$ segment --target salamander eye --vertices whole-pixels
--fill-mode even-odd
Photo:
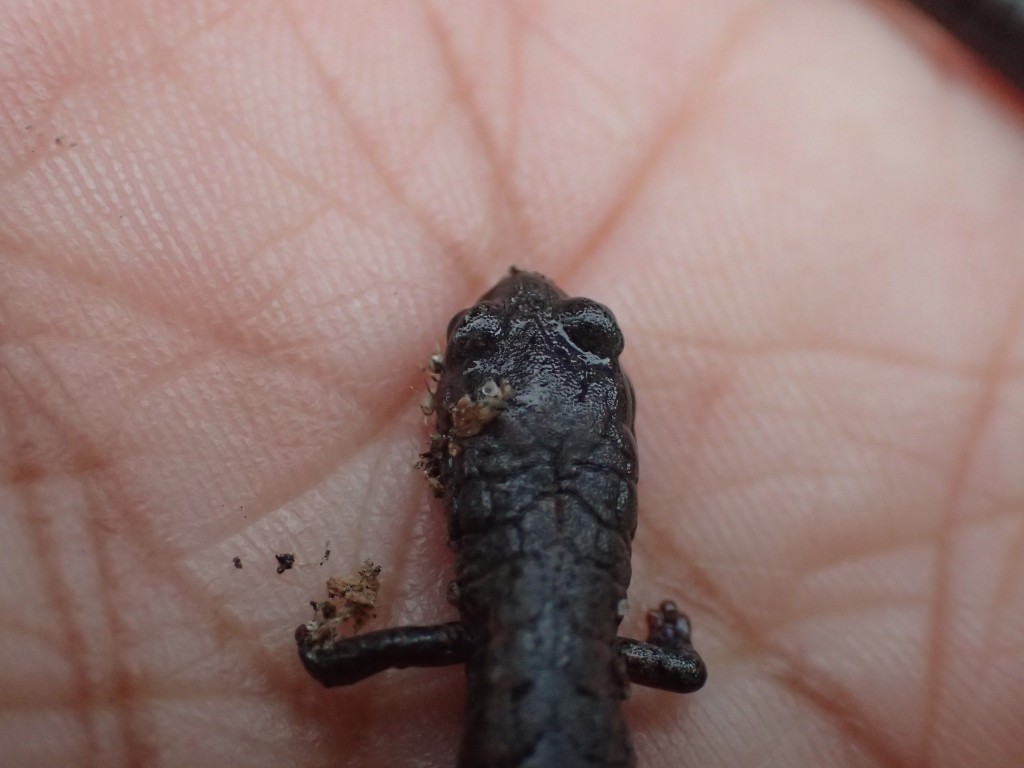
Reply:
[[[479,304],[456,315],[449,325],[446,361],[468,362],[487,355],[495,350],[501,333],[501,319],[489,311],[488,306]]]
[[[615,359],[621,352],[624,345],[623,335],[611,311],[597,302],[584,298],[574,298],[563,301],[559,317],[566,334],[572,343],[584,351],[589,352],[601,358]]]

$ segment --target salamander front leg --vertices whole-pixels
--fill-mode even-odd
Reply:
[[[629,679],[636,684],[681,693],[694,692],[704,686],[707,676],[705,664],[691,644],[689,619],[670,601],[663,601],[658,609],[650,611],[648,615],[649,636],[646,642],[621,637],[616,640],[617,651],[624,661]]]
[[[438,625],[398,627],[347,637],[317,631],[304,624],[299,626],[295,633],[299,656],[307,671],[326,687],[349,685],[389,668],[432,667],[464,663],[469,654],[471,644],[461,622],[452,622]]]

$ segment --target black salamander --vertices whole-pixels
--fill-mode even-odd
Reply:
[[[348,685],[387,668],[465,663],[467,679],[466,725],[458,765],[462,768],[555,768],[633,766],[636,761],[620,707],[628,682],[679,692],[699,690],[706,678],[705,666],[691,645],[688,619],[669,601],[647,616],[650,634],[646,642],[616,637],[631,575],[630,552],[637,521],[637,456],[633,431],[634,403],[632,386],[618,364],[624,338],[610,310],[590,299],[570,298],[542,275],[514,269],[475,304],[452,318],[434,400],[436,431],[420,463],[445,506],[450,541],[456,553],[456,575],[451,594],[462,619],[442,625],[392,628],[347,638],[316,636],[305,624],[296,630],[300,658],[310,674],[326,686]]]

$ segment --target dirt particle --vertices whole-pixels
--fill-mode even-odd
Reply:
[[[508,400],[513,394],[512,388],[504,378],[497,382],[489,380],[482,386],[478,397],[474,399],[467,394],[463,395],[449,410],[452,424],[452,433],[457,437],[469,437],[477,434],[505,408]]]
[[[375,609],[380,585],[379,576],[383,568],[366,559],[357,573],[342,577],[331,577],[326,582],[327,600],[310,602],[314,610],[314,619],[306,624],[305,628],[312,636],[314,642],[322,641],[336,634],[344,634],[343,629],[347,629],[349,634],[356,634],[365,623],[376,615]]]
[[[284,553],[280,554],[274,554],[278,564],[276,571],[279,574],[283,574],[285,571],[293,568],[295,561],[295,555],[291,553]]]

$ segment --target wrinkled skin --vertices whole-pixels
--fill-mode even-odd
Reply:
[[[305,766],[451,765],[460,734],[462,670],[414,670],[327,692],[300,670],[291,633],[330,573],[351,573],[366,556],[385,565],[378,626],[452,619],[442,594],[452,566],[441,515],[412,463],[423,444],[420,362],[441,338],[447,321],[515,262],[613,307],[628,339],[624,359],[637,393],[641,512],[626,633],[642,634],[642,608],[671,595],[690,613],[711,677],[703,692],[684,698],[637,688],[626,706],[642,766],[1012,766],[1019,755],[1024,684],[1024,226],[1024,104],[909,13],[856,1],[818,4],[665,3],[619,4],[398,4],[376,11],[322,4],[3,5],[0,216],[0,627],[0,753],[16,766]],[[277,576],[273,552],[296,552],[297,568]],[[331,561],[316,565],[329,538]]]

